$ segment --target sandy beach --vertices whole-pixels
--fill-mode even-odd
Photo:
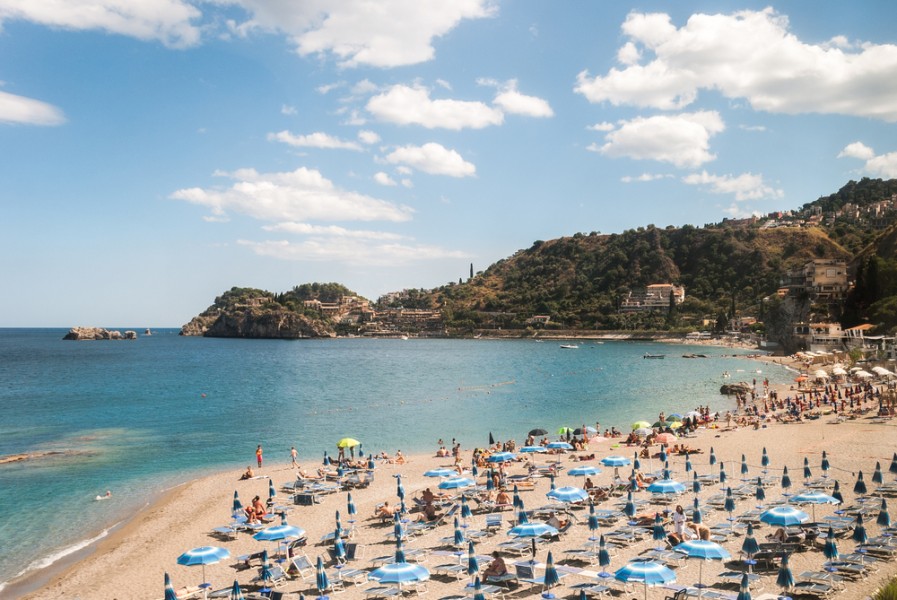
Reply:
[[[179,566],[175,560],[183,551],[200,546],[219,546],[228,549],[231,558],[205,568],[205,578],[215,590],[232,585],[236,578],[249,593],[260,587],[249,583],[259,569],[243,567],[236,557],[266,549],[274,555],[275,543],[255,541],[249,533],[240,533],[235,540],[224,540],[212,534],[212,530],[229,522],[231,502],[235,489],[245,505],[255,494],[267,499],[270,476],[278,492],[278,501],[288,501],[280,486],[295,479],[295,470],[284,463],[265,465],[253,480],[239,481],[243,465],[193,481],[170,491],[100,543],[94,552],[39,589],[19,597],[35,600],[55,598],[88,599],[162,599],[164,573],[169,572],[176,589],[195,586],[202,581],[202,568]],[[829,479],[839,481],[845,502],[842,506],[821,505],[814,507],[817,522],[833,515],[835,510],[858,505],[874,505],[875,513],[865,519],[870,538],[880,535],[882,528],[875,523],[880,498],[861,499],[852,490],[861,469],[871,492],[877,487],[870,480],[877,461],[883,466],[885,483],[896,479],[887,471],[897,447],[897,419],[881,422],[871,419],[872,412],[854,419],[839,420],[830,415],[799,423],[770,422],[759,428],[748,426],[725,428],[725,421],[698,430],[694,436],[682,440],[697,452],[689,456],[698,474],[718,473],[719,465],[709,466],[711,447],[718,460],[725,463],[729,486],[741,486],[743,477],[757,478],[761,473],[761,451],[766,448],[770,458],[768,477],[779,480],[786,465],[794,485],[788,492],[797,493],[803,486],[803,461],[806,456],[816,479],[823,475],[819,467],[823,450],[831,463]],[[359,544],[359,556],[346,568],[371,569],[371,558],[392,555],[396,546],[386,536],[394,528],[371,517],[376,506],[385,501],[396,503],[396,474],[401,474],[408,502],[428,486],[435,490],[439,480],[422,476],[426,470],[452,465],[452,459],[417,454],[401,465],[378,460],[373,485],[351,492],[358,510],[352,541]],[[598,581],[599,565],[569,561],[567,551],[589,545],[588,507],[571,507],[569,513],[574,523],[560,539],[540,544],[536,560],[544,562],[549,550],[565,574],[553,592],[557,597],[579,597],[570,585]],[[331,578],[337,575],[327,551],[332,544],[318,542],[334,528],[335,511],[341,511],[344,528],[349,526],[346,508],[347,493],[343,491],[321,496],[322,502],[313,506],[291,506],[287,514],[288,522],[307,530],[308,545],[302,549],[313,563],[322,555]],[[436,567],[462,560],[442,539],[454,535],[451,521],[405,542],[405,549],[425,550],[419,561],[433,573],[426,592],[432,599],[465,594],[466,577],[435,575]],[[587,452],[535,456],[540,465],[559,460],[563,468],[555,481],[558,486],[582,486],[583,478],[565,474],[571,467],[586,465],[601,467],[603,473],[591,477],[596,486],[610,486],[615,469],[601,466],[600,459],[612,454],[631,457],[638,448],[625,446],[621,437],[591,443]],[[859,580],[843,582],[835,597],[864,598],[897,573],[897,559],[875,561],[874,571]],[[691,475],[684,470],[685,456],[675,454],[669,459],[673,478],[687,483],[687,491],[667,506],[652,503],[652,495],[642,490],[634,495],[648,503],[638,511],[650,513],[692,504]],[[732,556],[731,562],[705,562],[700,574],[704,583],[720,585],[720,572],[744,570],[740,552],[744,537],[742,531],[721,542]],[[649,536],[617,547],[608,570],[612,572],[644,552],[663,544]],[[806,571],[822,571],[825,560],[819,542],[815,548],[793,553],[790,565],[796,579]],[[509,538],[507,531],[517,513],[506,509],[498,532],[477,539],[476,553],[487,556]],[[725,485],[705,485],[699,494],[705,525],[727,523],[728,512],[711,508],[707,502],[725,490]],[[531,489],[520,489],[528,511],[548,504],[549,479],[537,476]],[[750,586],[755,598],[778,592],[775,568],[756,567],[760,578]],[[673,566],[679,585],[694,585],[699,579],[699,562],[689,559]],[[293,577],[276,590],[316,596],[314,576],[305,579]],[[362,598],[374,582],[347,584],[341,595],[347,599]],[[512,585],[504,593],[513,597],[539,596],[541,586]],[[468,530],[483,530],[486,516],[473,501],[474,515],[468,522]],[[737,501],[734,516],[756,508],[759,501],[750,496]],[[647,589],[647,598],[657,600],[672,596],[673,591],[659,587]],[[641,584],[632,584],[617,598],[645,597]],[[848,554],[857,544],[847,536],[836,540],[841,554]],[[768,504],[782,497],[783,491],[778,482],[766,489]],[[650,473],[663,467],[657,458],[643,459],[642,471]],[[776,528],[765,524],[754,531],[760,543]],[[596,503],[596,509],[613,509],[625,496]],[[525,474],[524,463],[514,462],[507,467],[507,475]],[[522,556],[503,555],[512,572],[514,561],[530,559],[528,552]],[[625,518],[599,529],[604,534],[627,524]],[[463,465],[470,466],[472,448],[462,450]],[[669,412],[692,410],[685,399],[681,406],[669,406]],[[778,391],[780,400],[795,393],[783,385]],[[740,471],[742,454],[746,457],[749,473],[746,477]],[[307,462],[302,465],[312,471],[320,464]],[[737,585],[724,588],[735,597]],[[594,458],[580,460],[575,457],[594,454]],[[626,478],[630,467],[623,467],[620,473]]]

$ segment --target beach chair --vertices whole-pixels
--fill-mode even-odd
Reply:
[[[827,598],[835,593],[835,589],[830,585],[823,583],[808,581],[800,581],[793,586],[792,591],[794,595],[798,595],[802,594],[815,596],[821,598]]]
[[[304,581],[308,578],[313,580],[315,576],[316,568],[305,554],[299,554],[293,556],[289,561],[287,569],[287,573],[291,575],[297,576]]]
[[[499,531],[502,526],[502,520],[503,518],[501,514],[486,514],[485,524],[484,528],[487,533],[495,533]]]
[[[544,587],[545,580],[544,576],[537,576],[534,569],[531,565],[520,563],[515,564],[516,580],[519,584],[527,584],[531,586],[540,586]]]
[[[274,566],[269,569],[270,574],[270,578],[266,579],[262,577],[261,570],[257,576],[250,580],[250,583],[255,584],[263,584],[275,588],[285,584],[288,580],[287,573],[279,566]]]

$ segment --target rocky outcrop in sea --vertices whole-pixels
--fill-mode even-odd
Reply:
[[[133,340],[137,339],[137,332],[128,330],[123,333],[117,330],[108,330],[103,328],[91,327],[73,327],[63,338],[63,340],[73,340],[77,341],[96,340]]]

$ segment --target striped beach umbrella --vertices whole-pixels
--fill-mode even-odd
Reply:
[[[169,574],[166,571],[164,574],[164,600],[178,600],[177,594],[174,590]]]
[[[720,462],[720,464],[719,481],[721,485],[725,483],[727,479],[727,475],[725,469],[725,464],[724,462]]]
[[[635,516],[636,512],[636,508],[633,499],[632,495],[632,491],[630,490],[627,496],[627,500],[623,510],[624,514],[631,518]]]
[[[802,511],[791,506],[775,506],[761,513],[759,518],[761,522],[776,526],[785,527],[799,525],[809,520],[809,515]]]
[[[665,479],[670,479],[672,476],[672,469],[670,468],[669,461],[664,461],[664,467],[662,473],[662,478]]]
[[[400,516],[399,511],[394,514],[394,536],[397,541],[401,541],[404,540],[405,532]]]
[[[454,518],[454,527],[453,542],[456,547],[461,546],[466,542],[463,532],[461,528],[459,519],[456,515]]]
[[[827,455],[827,453],[824,449],[822,452],[822,457],[820,467],[823,472],[823,477],[828,477],[827,473],[830,468],[830,464]]]
[[[324,451],[323,456],[323,466],[329,466],[331,465],[331,461],[328,455],[327,451]]]
[[[674,495],[679,494],[685,491],[685,485],[677,481],[669,479],[657,479],[648,486],[647,491],[653,494],[666,495]]]
[[[353,501],[351,492],[348,492],[347,497],[347,511],[348,515],[353,516],[357,515],[357,510],[355,505]],[[354,521],[349,520],[350,523]]]
[[[652,530],[652,536],[653,540],[658,541],[662,541],[666,540],[667,534],[663,524],[663,521],[660,513],[659,512],[655,514],[655,519],[654,524]]]
[[[752,598],[749,587],[749,578],[747,573],[744,573],[739,588],[739,592],[735,600],[752,600]]]
[[[557,441],[559,442],[552,442],[548,443],[546,447],[549,449],[573,450],[573,446],[567,442],[563,442]]]
[[[324,592],[330,587],[329,581],[324,566],[323,560],[321,556],[318,555],[316,569],[316,577],[315,584],[320,596],[323,596]]]
[[[644,596],[647,600],[647,587],[652,586],[674,583],[676,579],[675,574],[672,570],[662,564],[646,560],[634,560],[629,563],[615,572],[614,577],[616,580],[624,582],[635,582],[642,583],[644,587]]]
[[[668,457],[667,454],[666,449],[666,445],[662,443],[661,448],[661,449],[659,453],[659,459],[661,463],[666,462]]]
[[[746,457],[743,453],[741,456],[741,462],[740,473],[743,475],[747,475],[749,471],[748,466],[746,461]]]
[[[703,563],[707,561],[714,560],[722,561],[727,560],[731,557],[730,553],[724,548],[717,543],[707,540],[688,540],[676,546],[673,550],[678,553],[683,554],[689,558],[695,558],[700,560],[699,567],[699,578],[698,589],[703,588],[702,577]]]
[[[470,507],[468,504],[466,496],[462,493],[461,500],[461,505],[460,510],[461,518],[466,522],[467,519],[472,517],[472,512]]]
[[[598,557],[599,565],[603,568],[610,566],[611,562],[610,555],[607,549],[605,539],[603,535],[601,535],[599,541],[599,548]],[[607,577],[607,572],[603,571],[603,572],[598,574],[601,576]]]
[[[481,580],[478,575],[475,579],[473,586],[474,593],[473,600],[485,600],[485,596],[482,591],[482,585]]]
[[[525,524],[529,523],[529,520],[527,515],[525,511],[521,508],[518,512],[518,516],[517,521],[518,524]]]
[[[693,467],[691,462],[689,453],[687,451],[685,458],[685,472],[687,473],[692,471]]]
[[[789,554],[784,554],[782,558],[780,567],[777,572],[776,585],[782,589],[784,594],[785,593],[794,587],[794,578],[789,566]]]
[[[549,590],[559,584],[560,580],[559,576],[554,564],[552,552],[549,550],[546,562],[545,571],[543,582],[544,587]],[[547,599],[554,598],[554,594],[543,594],[543,597]]]
[[[516,454],[509,452],[497,452],[492,454],[487,458],[487,462],[494,463],[499,463],[512,461],[516,459]]]
[[[224,548],[212,546],[205,546],[192,549],[180,555],[177,559],[177,564],[187,566],[192,566],[201,565],[203,583],[207,582],[204,569],[206,565],[215,564],[230,556],[229,551]]]
[[[405,490],[401,480],[401,474],[396,474],[395,476],[397,480],[397,491],[396,489],[397,497],[401,500],[405,500]]]
[[[512,504],[515,509],[522,510],[524,506],[523,502],[519,494],[518,486],[515,483],[513,490]]]
[[[471,475],[475,478],[477,477],[479,472],[477,466],[474,462],[471,467]]]
[[[815,511],[815,506],[818,504],[840,504],[840,501],[836,498],[830,495],[818,491],[814,491],[806,491],[794,496],[790,500],[791,502],[797,504],[811,504],[813,508],[813,522],[816,522]]]
[[[853,541],[857,542],[859,544],[865,544],[868,540],[868,536],[863,522],[863,518],[862,514],[857,514],[856,522],[855,524],[853,533],[851,537]]]
[[[517,538],[534,538],[549,535],[557,535],[559,531],[555,528],[542,522],[537,522],[533,523],[527,523],[519,524],[508,531],[510,536]]]
[[[748,523],[746,534],[741,547],[741,551],[749,557],[749,558],[760,551],[759,545],[754,535],[754,531],[752,523]]]
[[[884,484],[880,461],[879,463],[877,460],[875,470],[871,478],[872,482],[878,485]]]
[[[835,560],[838,558],[839,554],[835,540],[835,536],[832,527],[829,527],[823,549],[824,556],[829,560]]]
[[[268,553],[267,550],[263,550],[261,561],[261,567],[259,571],[259,575],[260,579],[264,582],[266,586],[271,583],[273,583],[273,575],[271,571]]]
[[[234,516],[242,514],[243,510],[243,506],[240,500],[239,495],[237,490],[235,490],[233,495],[232,512]]]
[[[734,511],[736,507],[732,489],[731,487],[728,487],[726,493],[724,504],[724,510],[730,514],[729,520],[733,520],[731,516]]]
[[[634,470],[640,470],[641,468],[641,464],[639,456],[638,458],[638,453],[634,453],[634,458],[632,464]]]
[[[770,462],[766,447],[763,447],[761,459],[761,465],[764,469],[764,472],[766,472],[768,465],[769,467]]]
[[[831,495],[842,503],[844,502],[843,496],[840,489],[840,483],[836,480],[834,484],[834,487]]]
[[[476,484],[475,480],[467,477],[453,477],[444,480],[439,483],[437,487],[440,489],[462,489],[475,486]]]
[[[854,493],[859,495],[863,495],[867,494],[867,487],[864,480],[862,471],[859,471],[857,481],[856,481],[853,489]]]
[[[762,479],[758,476],[756,484],[755,497],[758,501],[762,503],[766,497],[764,488],[762,483]]]
[[[549,476],[550,487],[550,491],[556,490],[555,477],[553,474]]]
[[[891,463],[889,468],[889,472],[893,474],[897,474],[897,453],[896,451],[893,455]]]
[[[375,468],[375,464],[372,453],[368,455],[368,462],[367,466],[368,470],[373,471]]]
[[[694,505],[693,511],[692,518],[693,523],[698,524],[702,524],[702,513],[700,509],[698,496],[695,496],[693,505]]]
[[[546,495],[548,498],[564,503],[575,503],[584,501],[589,499],[589,493],[580,488],[571,486],[566,486],[550,490]]]
[[[238,581],[236,579],[231,587],[230,594],[227,596],[228,600],[244,600],[244,597]]]
[[[696,496],[701,492],[701,484],[699,480],[698,473],[695,471],[693,474],[693,480],[692,485],[693,492]]]
[[[809,464],[808,457],[804,457],[803,470],[803,477],[805,480],[807,483],[812,476],[812,473]]]
[[[882,527],[890,527],[891,523],[891,517],[890,517],[886,500],[882,497],[880,511],[878,515],[876,523]]]
[[[467,574],[472,577],[479,573],[479,567],[478,560],[476,556],[474,545],[473,541],[468,541],[468,557]]]
[[[709,457],[709,463],[711,467],[717,463],[717,459],[713,447],[711,447]]]
[[[337,563],[343,563],[346,559],[346,552],[345,543],[343,542],[341,529],[337,527],[334,532],[334,546],[333,550]]]
[[[457,471],[454,469],[445,467],[441,468],[430,469],[422,474],[426,477],[431,477],[440,478],[451,477],[457,474]]]
[[[587,523],[588,527],[591,532],[597,531],[599,528],[599,523],[595,511],[595,507],[593,502],[589,502],[589,515]],[[594,541],[594,537],[589,539]]]

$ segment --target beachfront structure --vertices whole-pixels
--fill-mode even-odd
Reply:
[[[673,304],[681,304],[685,299],[685,290],[683,286],[668,283],[648,285],[645,289],[630,291],[627,297],[621,303],[620,312],[667,311],[671,303],[671,296]]]
[[[812,302],[828,303],[842,300],[846,297],[849,287],[846,261],[830,259],[816,259],[806,263],[803,267],[787,272],[782,283],[792,297],[808,296]]]

